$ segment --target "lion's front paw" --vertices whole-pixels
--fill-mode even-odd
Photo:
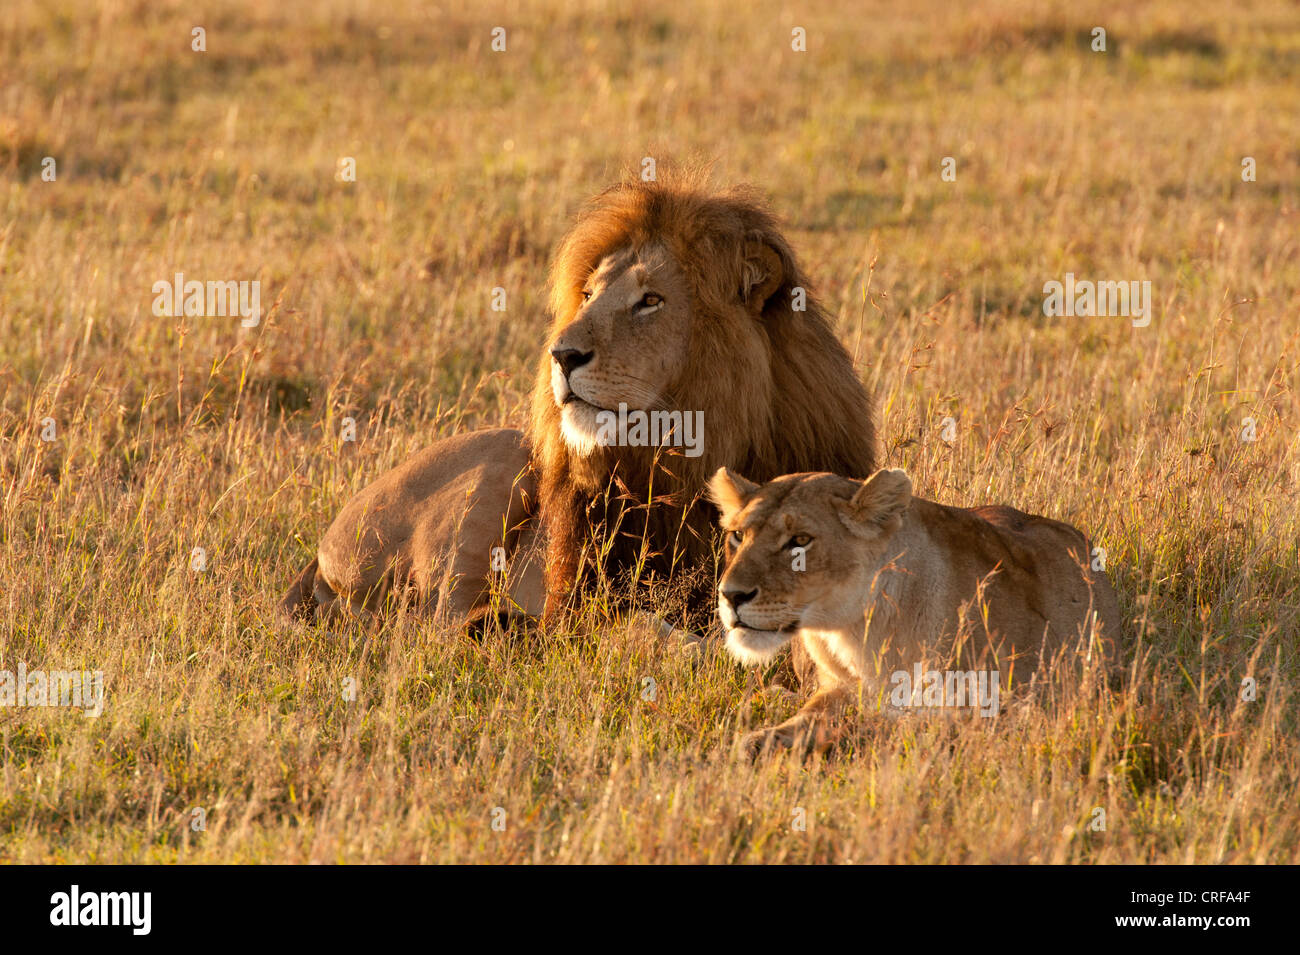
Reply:
[[[680,653],[684,656],[695,658],[714,648],[714,644],[710,642],[710,633],[703,634],[687,629],[675,626],[662,618],[644,611],[635,611],[630,618],[631,625],[648,631],[656,641],[669,650]]]

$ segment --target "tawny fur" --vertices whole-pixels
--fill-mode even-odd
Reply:
[[[601,447],[586,455],[575,453],[561,434],[561,412],[552,393],[552,359],[542,353],[533,399],[530,430],[547,550],[546,592],[548,610],[563,605],[582,576],[596,569],[591,544],[604,526],[621,530],[600,570],[615,576],[633,566],[646,542],[650,549],[644,569],[665,577],[713,560],[712,509],[703,495],[709,476],[723,464],[764,480],[790,471],[827,470],[866,478],[874,469],[874,431],[869,397],[770,210],[749,188],[710,189],[700,173],[663,174],[657,182],[644,182],[632,175],[591,200],[560,247],[550,275],[551,341],[555,341],[580,312],[584,284],[604,258],[624,248],[666,247],[688,279],[692,312],[688,359],[661,404],[667,408],[703,411],[707,437],[700,457],[665,454],[647,448]],[[806,311],[793,311],[795,288],[806,292]]]
[[[366,614],[382,612],[393,598],[412,598],[421,610],[456,623],[472,622],[498,600],[503,614],[513,608],[530,615],[541,612],[540,556],[532,553],[535,523],[530,518],[538,494],[523,433],[510,429],[489,429],[443,438],[384,474],[350,499],[321,538],[316,557],[307,565],[281,601],[281,612],[303,619],[345,611]],[[493,566],[494,553],[505,560],[506,573]]]
[[[998,671],[1002,684],[1025,684],[1056,652],[1079,645],[1103,673],[1113,664],[1122,629],[1117,601],[1106,574],[1090,567],[1090,542],[1071,525],[1005,507],[955,508],[911,497],[911,483],[902,471],[881,471],[864,482],[828,474],[790,474],[759,487],[721,468],[710,486],[728,535],[728,561],[719,584],[719,609],[731,654],[745,664],[762,663],[792,638],[801,642],[816,665],[819,691],[791,721],[747,736],[742,745],[750,755],[766,746],[808,741],[851,699],[879,700],[892,674],[920,664],[957,664],[956,669]]]
[[[590,200],[558,251],[550,276],[551,345],[573,326],[586,280],[608,255],[627,249],[671,258],[689,297],[689,341],[672,343],[686,357],[655,406],[705,413],[706,437],[699,458],[652,448],[609,447],[581,456],[566,444],[552,387],[552,358],[542,349],[528,442],[503,429],[444,439],[376,480],[346,505],[322,539],[316,560],[303,570],[280,604],[284,611],[302,618],[342,607],[367,611],[383,606],[393,591],[411,586],[425,607],[446,607],[459,617],[480,612],[491,582],[486,555],[498,543],[528,553],[537,539],[546,547],[546,606],[555,610],[569,596],[601,528],[618,526],[619,534],[602,569],[613,576],[627,570],[647,547],[644,569],[663,580],[712,569],[714,510],[702,496],[709,476],[722,463],[762,477],[794,470],[827,469],[865,477],[874,466],[874,432],[869,398],[769,209],[748,188],[710,189],[702,172],[668,170],[657,183],[629,177]],[[526,612],[539,612],[543,604],[536,560],[525,559],[513,595]],[[623,357],[665,349],[665,342],[622,340]],[[794,289],[802,288],[807,310],[794,311]],[[708,576],[697,611],[706,611],[712,576]]]

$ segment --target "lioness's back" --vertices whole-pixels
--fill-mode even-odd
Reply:
[[[1055,640],[1071,640],[1089,621],[1089,611],[1096,613],[1112,656],[1120,634],[1120,616],[1114,591],[1103,569],[1093,569],[1091,543],[1081,531],[1070,524],[1000,505],[957,508],[917,499],[912,504],[921,514],[932,536],[952,557],[963,587],[997,570],[989,586],[992,601],[1000,588],[1010,588],[1019,594],[1033,612],[1050,622]]]
[[[1113,662],[1121,631],[1116,596],[1099,564],[1095,570],[1087,537],[1070,525],[1003,506],[956,508],[913,497],[911,481],[902,470],[880,470],[864,481],[826,473],[789,473],[760,486],[722,468],[709,487],[726,534],[727,561],[718,586],[718,611],[730,653],[743,664],[761,664],[796,636],[816,667],[819,690],[790,721],[746,736],[741,747],[750,755],[774,743],[790,747],[853,700],[855,683],[877,693],[890,684],[889,706],[969,706],[970,696],[948,680],[984,673],[986,695],[978,696],[981,715],[997,713],[999,687],[1021,686],[1063,659],[1084,658],[1091,664]]]

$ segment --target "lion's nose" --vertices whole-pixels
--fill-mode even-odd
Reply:
[[[734,612],[739,612],[742,605],[756,597],[759,589],[755,589],[744,591],[737,589],[724,589],[720,591],[722,597],[730,606]]]
[[[563,349],[557,348],[550,351],[551,356],[560,367],[566,378],[575,370],[591,361],[595,352],[582,352],[576,349]]]

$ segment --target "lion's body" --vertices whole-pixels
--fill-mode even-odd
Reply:
[[[444,440],[376,481],[346,506],[322,540],[315,566],[306,567],[280,605],[298,617],[339,604],[374,609],[393,588],[413,584],[424,603],[471,615],[484,605],[486,553],[499,542],[530,552],[534,540],[545,549],[545,606],[555,610],[592,571],[625,577],[634,567],[660,582],[684,579],[695,584],[686,621],[699,626],[711,621],[715,512],[704,496],[709,476],[722,464],[765,478],[799,470],[829,470],[866,477],[874,469],[874,433],[869,397],[770,212],[748,189],[712,190],[688,173],[656,182],[624,181],[593,199],[561,245],[550,276],[551,354],[542,353],[527,443],[514,431],[483,432]],[[696,416],[703,425],[696,448],[599,444],[594,435],[600,413],[620,406]],[[528,561],[515,600],[530,613],[541,603],[536,561]],[[559,348],[590,355],[586,362],[557,372]],[[651,285],[662,300],[653,306],[635,307]],[[522,506],[535,495],[537,508]]]
[[[790,638],[799,639],[816,666],[819,692],[791,722],[749,739],[750,749],[769,742],[787,743],[851,698],[888,700],[893,675],[936,666],[999,674],[1000,685],[1025,682],[1057,653],[1079,641],[1105,665],[1113,663],[1121,622],[1114,591],[1104,572],[1092,570],[1087,538],[1070,525],[1005,507],[956,508],[910,497],[910,483],[901,471],[882,471],[865,483],[826,474],[789,475],[758,488],[722,472],[712,487],[724,515],[723,526],[742,538],[732,552],[720,584],[720,613],[728,630],[727,647],[741,662],[761,663]],[[781,543],[806,538],[802,555],[791,556]]]
[[[713,561],[713,510],[703,496],[709,476],[723,464],[766,479],[793,470],[825,469],[865,477],[874,469],[874,435],[869,397],[770,212],[749,190],[712,191],[688,177],[666,182],[625,181],[593,199],[559,250],[551,275],[552,355],[578,356],[573,369],[556,370],[560,359],[544,355],[533,396],[530,436],[540,480],[541,512],[547,543],[547,601],[552,609],[563,602],[583,575],[597,570],[615,577],[636,566],[660,577],[678,575]],[[702,415],[703,437],[695,457],[658,448],[593,444],[592,417],[621,405],[636,410],[664,409]],[[616,527],[601,561],[593,559],[593,543]]]
[[[525,614],[541,612],[540,561],[531,559],[534,524],[528,518],[537,493],[524,434],[513,429],[491,429],[456,435],[440,440],[379,477],[346,504],[321,539],[316,557],[283,600],[282,609],[300,616],[350,610],[377,613],[390,597],[409,593],[426,610],[456,621],[468,621],[489,608],[494,589]]]

